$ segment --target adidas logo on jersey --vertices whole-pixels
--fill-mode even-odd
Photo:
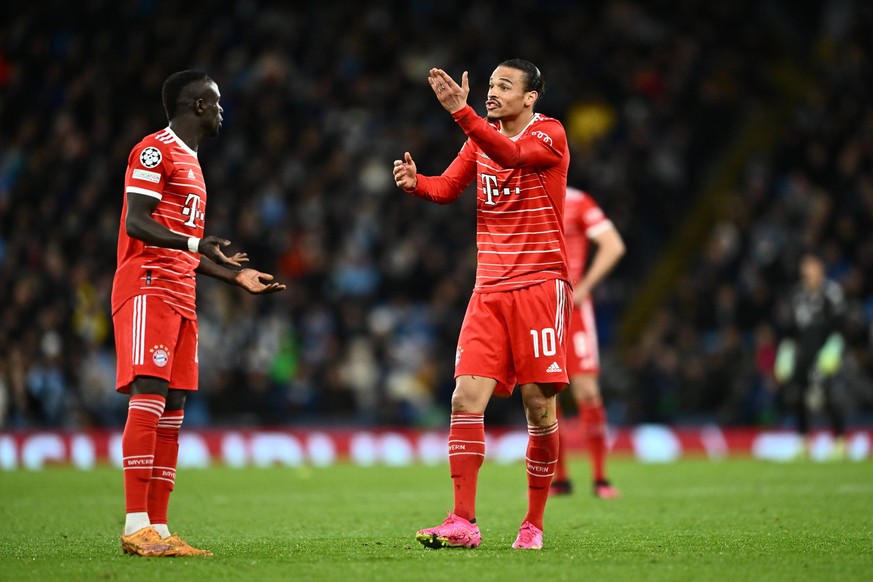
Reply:
[[[187,177],[188,179],[193,180],[195,179],[195,175],[191,169],[189,169]]]
[[[562,371],[561,367],[556,363],[558,362],[554,362],[547,368],[546,372],[549,373],[558,373],[562,372]]]

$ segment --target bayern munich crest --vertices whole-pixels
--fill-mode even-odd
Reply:
[[[164,367],[168,364],[169,360],[169,354],[164,345],[160,345],[156,346],[150,350],[152,357],[153,362],[156,366],[160,367]]]
[[[148,168],[152,168],[160,164],[162,157],[161,152],[157,148],[149,146],[143,150],[140,155],[140,161],[142,165]]]

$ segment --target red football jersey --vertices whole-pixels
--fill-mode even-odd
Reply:
[[[473,179],[477,179],[477,268],[475,292],[494,292],[521,288],[555,279],[569,280],[563,222],[565,192],[569,160],[569,151],[564,127],[558,120],[536,113],[528,126],[514,137],[508,138],[498,132],[499,123],[491,124],[468,106],[452,115],[469,137],[456,158],[440,176],[418,176],[417,188],[410,193],[425,199],[444,204],[456,200]]]
[[[572,284],[576,283],[583,277],[587,264],[590,239],[613,227],[613,225],[593,198],[588,194],[576,188],[567,186],[565,214],[565,233],[568,253],[569,271]]]
[[[160,200],[152,215],[155,220],[175,233],[188,237],[203,238],[206,201],[206,192],[203,174],[196,154],[168,127],[146,137],[131,150],[125,176],[124,196],[117,250],[117,264],[112,293],[112,309],[113,313],[130,298],[137,295],[156,295],[173,307],[185,318],[196,319],[195,289],[196,282],[195,268],[199,265],[200,255],[186,251],[146,245],[143,241],[128,236],[125,225],[128,194],[150,196]]]

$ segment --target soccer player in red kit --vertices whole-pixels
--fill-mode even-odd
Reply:
[[[162,85],[162,98],[169,126],[146,137],[131,150],[125,175],[125,192],[117,250],[117,265],[111,299],[117,358],[117,392],[131,395],[122,443],[126,520],[120,543],[125,553],[146,556],[210,556],[211,551],[194,548],[167,528],[167,513],[170,495],[174,487],[180,429],[187,392],[198,389],[196,274],[204,274],[240,287],[253,294],[272,293],[286,288],[269,274],[248,268],[236,269],[249,259],[244,252],[228,257],[221,250],[231,243],[215,236],[204,236],[206,187],[196,151],[206,137],[217,137],[222,119],[218,85],[203,71],[187,70],[171,74]]]
[[[606,417],[598,380],[600,368],[599,349],[591,292],[612,270],[625,253],[624,241],[616,228],[589,194],[573,187],[567,187],[564,221],[571,281],[573,285],[574,310],[570,321],[567,364],[572,395],[577,407],[591,462],[594,495],[601,498],[616,498],[620,492],[610,484],[605,472],[606,446]],[[555,476],[551,486],[551,494],[569,494],[572,489],[566,464],[564,441],[566,428],[562,423],[559,453]],[[589,267],[589,242],[593,242],[596,248]]]
[[[454,507],[442,525],[417,531],[416,538],[426,547],[476,547],[482,542],[475,511],[478,474],[485,455],[484,411],[492,395],[509,396],[518,385],[524,405],[529,434],[526,461],[528,480],[528,509],[512,548],[535,549],[542,548],[543,516],[558,453],[556,394],[567,387],[565,328],[572,306],[562,220],[569,158],[565,129],[559,121],[533,111],[545,85],[538,67],[522,59],[501,62],[490,78],[486,102],[487,118],[482,118],[466,103],[469,92],[468,73],[464,72],[459,86],[443,69],[431,68],[428,81],[438,100],[468,137],[452,164],[439,176],[420,175],[409,152],[394,162],[395,183],[403,190],[425,200],[445,204],[455,201],[474,179],[477,196],[477,271],[475,285],[459,335],[455,363],[455,380],[448,447],[450,471],[454,486]]]

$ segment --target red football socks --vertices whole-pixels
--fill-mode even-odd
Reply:
[[[148,492],[148,511],[151,524],[167,524],[168,507],[170,495],[174,488],[175,477],[179,446],[179,435],[184,416],[184,410],[170,410],[163,413],[157,424],[154,460]]]
[[[528,426],[529,437],[526,458],[526,462],[528,478],[528,511],[525,519],[541,530],[543,529],[543,518],[546,504],[549,494],[549,487],[552,481],[558,456],[559,442],[558,424],[557,420],[547,427],[540,427]]]
[[[130,396],[128,414],[122,437],[122,449],[126,513],[148,512],[148,491],[154,465],[156,434],[157,426],[165,405],[165,398],[159,395],[143,394]]]
[[[600,404],[593,405],[587,404],[582,406],[580,412],[581,422],[591,458],[592,477],[594,481],[601,481],[606,479],[605,472],[606,442],[606,416],[604,406]]]
[[[478,474],[484,460],[485,446],[484,414],[478,414],[463,412],[452,412],[448,445],[449,464],[454,492],[454,514],[468,520],[475,520],[475,504]]]

